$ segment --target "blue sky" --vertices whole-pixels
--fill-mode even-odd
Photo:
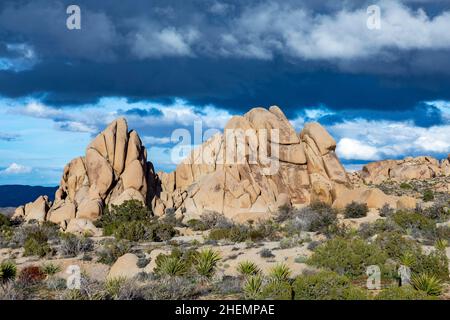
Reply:
[[[174,143],[169,139],[176,128],[193,130],[194,122],[201,121],[204,129],[222,129],[231,115],[244,113],[254,106],[280,105],[298,131],[308,121],[320,121],[338,141],[337,153],[348,169],[354,169],[369,161],[427,154],[443,159],[450,151],[450,11],[449,1],[320,1],[257,1],[207,0],[177,1],[111,0],[107,3],[88,1],[24,1],[0,2],[0,184],[57,185],[64,165],[73,158],[83,154],[89,141],[117,116],[126,116],[130,127],[136,129],[149,150],[149,158],[158,170],[172,170],[175,165],[169,157]],[[82,30],[67,30],[65,9],[70,3],[81,7]],[[381,10],[381,29],[372,31],[367,28],[367,6],[376,3]]]

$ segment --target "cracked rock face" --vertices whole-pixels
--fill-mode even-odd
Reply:
[[[212,137],[199,148],[195,150],[171,173],[158,173],[160,184],[151,203],[155,214],[161,215],[169,208],[176,210],[176,214],[187,219],[197,218],[205,211],[215,211],[237,221],[256,220],[269,217],[271,213],[277,212],[279,207],[285,205],[303,205],[315,201],[322,201],[331,204],[339,190],[345,189],[349,182],[347,175],[334,151],[336,146],[335,141],[319,123],[308,123],[301,132],[297,133],[279,107],[274,106],[269,109],[255,108],[243,116],[233,116],[226,126],[223,134],[218,134]]]
[[[120,118],[113,122],[93,140],[87,148],[85,157],[80,157],[73,160],[65,167],[59,188],[56,192],[54,204],[49,203],[47,198],[40,197],[33,203],[17,209],[15,217],[22,216],[26,221],[33,220],[42,221],[46,220],[66,226],[73,219],[82,219],[93,221],[99,218],[105,205],[114,204],[120,204],[127,200],[136,199],[146,203],[147,199],[147,176],[149,165],[146,161],[147,156],[146,151],[136,131],[128,131],[126,119]]]
[[[321,201],[332,204],[340,194],[349,188],[349,180],[345,171],[335,153],[336,142],[319,123],[307,123],[301,132],[296,132],[279,107],[273,106],[268,109],[254,108],[243,116],[234,116],[228,122],[223,133],[214,135],[179,164],[174,172],[154,174],[153,164],[147,161],[147,153],[137,133],[129,130],[124,118],[117,119],[95,138],[87,148],[85,156],[74,159],[65,167],[59,188],[56,193],[54,203],[49,203],[45,197],[40,197],[33,203],[17,209],[16,216],[41,221],[47,220],[60,224],[65,228],[69,225],[79,225],[78,221],[93,221],[99,218],[105,206],[118,205],[127,200],[136,199],[151,207],[155,215],[163,215],[169,210],[186,220],[199,217],[205,211],[215,211],[237,221],[243,221],[263,219],[278,211],[280,206],[305,205],[313,201]]]
[[[416,179],[423,180],[441,176],[450,176],[450,156],[446,159],[440,161],[432,157],[426,156],[422,156],[414,158],[408,157],[402,160],[387,160],[370,163],[364,166],[361,172],[357,174],[359,179],[368,184],[379,184],[387,180],[392,180],[400,182]]]

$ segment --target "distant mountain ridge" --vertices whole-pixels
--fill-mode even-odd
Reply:
[[[31,202],[41,195],[47,195],[50,201],[53,201],[54,197],[57,187],[27,186],[29,185],[0,185],[0,207],[17,207],[26,203]]]

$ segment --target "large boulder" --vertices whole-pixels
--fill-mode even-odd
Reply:
[[[278,211],[280,206],[291,205],[304,205],[314,201],[322,201],[332,204],[338,186],[349,187],[349,181],[346,173],[334,152],[336,145],[335,141],[319,123],[307,124],[301,132],[297,133],[279,107],[273,106],[268,109],[256,108],[251,110],[243,116],[233,116],[226,125],[223,134],[216,134],[194,151],[178,165],[174,173],[169,174],[165,173],[159,174],[160,190],[155,195],[152,202],[153,212],[160,216],[168,209],[174,209],[177,215],[187,220],[199,217],[204,211],[215,211],[237,221],[266,219]]]
[[[135,277],[140,272],[144,269],[140,269],[137,265],[139,259],[136,255],[131,253],[128,253],[118,258],[116,262],[112,266],[106,279],[113,279],[124,278],[129,279]]]
[[[22,209],[18,209],[15,216],[27,220],[50,221],[66,226],[70,232],[79,232],[81,227],[91,231],[96,231],[87,221],[95,221],[100,217],[105,206],[112,204],[120,204],[127,200],[135,199],[146,204],[150,196],[148,192],[148,178],[156,184],[151,164],[147,162],[147,153],[136,131],[128,131],[127,121],[123,118],[119,118],[113,122],[91,142],[87,148],[85,157],[78,157],[71,161],[64,169],[60,185],[55,195],[55,200],[52,206],[46,197],[39,197],[35,202],[25,205]]]
[[[364,166],[359,175],[365,184],[379,184],[387,180],[391,180],[401,182],[415,179],[422,180],[433,178],[439,176],[450,175],[450,166],[448,158],[440,163],[437,159],[427,156],[415,157],[417,158],[408,157],[402,160],[386,160],[370,163]]]

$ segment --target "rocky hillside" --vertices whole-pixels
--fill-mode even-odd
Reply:
[[[254,108],[244,115],[232,117],[225,127],[224,133],[215,135],[194,151],[171,173],[155,173],[151,162],[147,162],[147,152],[135,130],[129,130],[124,118],[117,119],[95,138],[87,148],[85,156],[74,159],[65,168],[53,203],[45,196],[16,210],[14,217],[40,221],[48,220],[72,231],[85,228],[93,228],[92,222],[100,217],[105,207],[120,204],[127,200],[136,199],[151,207],[154,214],[160,217],[169,211],[185,221],[200,217],[202,213],[212,210],[238,222],[265,219],[271,216],[284,206],[300,207],[318,201],[341,208],[353,201],[365,203],[371,208],[380,208],[386,203],[395,208],[415,208],[416,200],[409,196],[388,195],[376,188],[366,186],[379,184],[387,180],[425,179],[450,175],[450,159],[439,161],[430,157],[408,158],[404,160],[387,160],[366,165],[361,172],[348,176],[335,153],[336,142],[319,123],[307,123],[300,132],[296,132],[279,107],[273,106],[268,109]]]

